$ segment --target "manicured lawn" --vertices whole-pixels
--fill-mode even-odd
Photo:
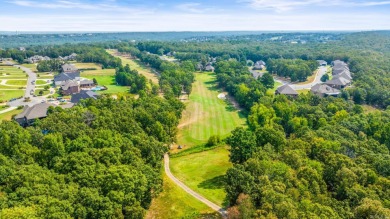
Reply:
[[[9,85],[25,86],[26,86],[27,82],[27,79],[22,79],[18,80],[7,80],[6,84]]]
[[[46,81],[50,79],[37,79],[36,81],[36,85],[44,85],[51,84],[49,81],[49,83]]]
[[[6,90],[0,90],[0,100],[5,100],[7,101],[13,98],[17,98],[23,96],[24,96],[25,91],[23,90],[10,90],[4,91]]]
[[[92,69],[101,70],[102,68],[101,66],[95,63],[74,63],[74,64],[77,68],[81,70],[84,69]]]
[[[170,165],[171,170],[174,175],[192,189],[199,193],[211,201],[223,207],[224,205],[226,194],[224,190],[224,183],[223,179],[226,172],[232,165],[229,161],[229,152],[227,147],[219,147],[215,149],[202,152],[174,158],[171,158]]]
[[[158,84],[158,77],[153,71],[151,68],[146,66],[138,60],[135,60],[124,57],[118,56],[116,56],[114,51],[112,50],[107,50],[108,53],[114,56],[119,57],[122,61],[122,63],[124,66],[129,63],[130,69],[134,69],[138,71],[138,73],[143,75],[149,80],[153,80],[151,81],[155,84]]]
[[[159,194],[157,198],[153,199],[152,204],[145,218],[148,219],[165,219],[188,218],[202,218],[208,216],[207,218],[220,218],[220,216],[210,208],[201,202],[197,200],[185,192],[181,188],[177,186],[164,174],[163,177],[163,192]],[[211,216],[214,215],[214,217]]]
[[[6,74],[13,75],[26,75],[23,71],[23,70],[17,68],[12,66],[0,66],[0,75]]]
[[[179,127],[178,140],[178,144],[187,146],[185,148],[206,143],[209,137],[213,135],[219,135],[222,137],[226,137],[232,130],[238,126],[244,126],[246,123],[245,117],[239,113],[239,111],[232,105],[227,103],[227,101],[219,99],[218,94],[222,93],[216,87],[216,78],[214,73],[195,73],[196,79],[193,85],[192,93],[189,100],[186,104],[186,109],[183,114]]]
[[[21,66],[23,66],[30,69],[35,72],[39,71],[37,69],[37,64],[24,64]]]
[[[0,122],[4,120],[8,120],[9,121],[11,120],[13,115],[16,115],[22,112],[24,110],[22,109],[19,110],[17,109],[10,111],[6,113],[0,114]],[[3,110],[2,108],[1,110]]]
[[[109,89],[105,91],[98,91],[98,93],[114,94],[115,93],[129,92],[129,87],[125,86],[120,86],[116,85],[115,78],[115,70],[113,69],[104,69],[102,70],[98,70],[84,71],[81,73],[81,77],[91,79],[95,78],[100,86],[105,86]]]
[[[39,96],[39,92],[42,90],[43,92],[42,96],[48,95],[50,92],[49,90],[45,91],[46,90],[41,89],[35,89],[35,95]]]

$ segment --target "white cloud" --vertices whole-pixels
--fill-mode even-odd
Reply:
[[[291,10],[302,7],[309,6],[334,6],[355,7],[379,6],[382,5],[390,5],[390,1],[368,1],[346,0],[300,0],[296,1],[286,0],[239,0],[238,2],[247,4],[251,7],[258,10],[273,10],[278,12],[282,12]]]

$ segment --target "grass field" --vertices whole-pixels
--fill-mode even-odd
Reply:
[[[7,80],[6,84],[9,85],[22,86],[26,86],[27,82],[27,79],[21,79],[17,80]]]
[[[24,64],[21,66],[23,66],[30,69],[35,72],[39,71],[37,69],[37,65],[35,64]]]
[[[94,63],[74,63],[74,64],[77,68],[82,70],[83,69],[93,69],[100,70],[102,69],[101,65]]]
[[[186,148],[197,145],[205,144],[210,136],[215,135],[220,135],[221,137],[225,137],[236,127],[245,125],[246,121],[244,115],[241,115],[238,110],[235,109],[233,105],[229,104],[225,101],[218,98],[218,94],[222,93],[216,88],[215,74],[211,73],[195,73],[196,81],[193,85],[192,93],[189,100],[186,105],[186,109],[183,113],[182,119],[179,126],[178,141],[177,143],[181,145],[186,145]]]
[[[144,75],[147,79],[152,81],[154,84],[158,84],[158,77],[153,71],[150,67],[145,66],[144,64],[137,60],[129,59],[124,57],[118,56],[115,55],[115,51],[111,50],[107,50],[108,53],[114,56],[118,57],[122,60],[122,64],[125,66],[127,64],[129,64],[131,70],[132,69],[137,70],[139,73],[140,74]]]
[[[100,93],[112,94],[117,93],[129,92],[129,87],[125,86],[117,86],[115,80],[115,70],[113,69],[102,69],[100,70],[93,70],[85,71],[81,72],[81,77],[91,79],[95,78],[100,86],[105,86],[109,89],[105,91],[97,91]]]
[[[170,165],[171,170],[174,175],[192,189],[205,197],[211,201],[223,207],[226,195],[224,188],[223,178],[226,172],[232,165],[229,161],[229,152],[227,147],[219,147],[215,149],[174,158],[171,158]]]
[[[9,100],[13,98],[17,98],[23,96],[25,92],[24,90],[0,90],[0,100]]]
[[[10,111],[6,113],[0,114],[0,122],[4,120],[8,120],[9,122],[12,118],[12,116],[20,113],[24,110],[22,109],[16,109],[11,111]]]
[[[145,218],[148,219],[165,219],[188,218],[199,218],[203,217],[212,218],[220,218],[220,216],[206,205],[195,199],[173,183],[164,173],[163,179],[164,183],[163,187],[163,191],[158,197],[154,199],[150,208]]]

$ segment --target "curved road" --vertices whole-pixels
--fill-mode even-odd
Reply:
[[[283,84],[281,85],[289,84],[292,88],[296,90],[311,89],[311,87],[312,87],[317,84],[322,83],[324,83],[320,81],[321,77],[327,73],[327,67],[323,66],[320,66],[316,73],[316,76],[313,82],[306,84],[297,84],[293,83],[283,80],[277,79],[275,78],[274,80]]]
[[[226,210],[219,206],[213,203],[194,191],[188,187],[183,183],[179,180],[171,173],[169,165],[169,156],[170,155],[166,154],[164,156],[164,165],[165,171],[168,177],[176,184],[180,187],[186,192],[198,200],[202,202],[214,210],[218,212],[222,215],[223,219],[227,217],[227,213]]]

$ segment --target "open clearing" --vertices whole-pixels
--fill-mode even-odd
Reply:
[[[158,81],[158,76],[155,74],[151,68],[146,66],[138,60],[130,59],[129,58],[117,55],[115,50],[107,50],[108,53],[112,55],[121,59],[122,61],[123,66],[124,66],[129,63],[130,69],[135,70],[137,70],[139,74],[144,75],[147,79],[152,81],[154,84],[158,84],[159,80]]]
[[[91,69],[100,70],[102,69],[101,65],[94,63],[74,63],[74,64],[77,68],[81,70],[86,69]]]
[[[151,206],[146,216],[147,219],[165,219],[188,218],[220,218],[219,214],[215,212],[210,208],[201,202],[195,199],[173,183],[166,175],[167,174],[163,173],[163,192],[159,194],[157,198],[153,199]]]
[[[219,99],[218,96],[221,92],[216,86],[216,76],[212,73],[196,73],[195,75],[196,81],[194,82],[192,92],[189,100],[186,105],[186,109],[183,114],[179,127],[178,140],[178,144],[187,146],[183,149],[198,145],[205,144],[210,136],[215,135],[219,135],[222,137],[226,137],[235,128],[239,126],[243,126],[247,123],[243,114],[242,116],[236,108],[231,104],[224,100]]]
[[[174,158],[171,158],[170,165],[171,170],[175,177],[186,184],[189,187],[217,205],[224,206],[226,194],[224,190],[224,185],[223,178],[227,171],[232,165],[229,161],[229,152],[227,147],[219,147],[215,149]]]
[[[7,101],[13,98],[23,97],[23,96],[25,92],[24,90],[0,90],[0,100],[6,101],[7,99]]]

